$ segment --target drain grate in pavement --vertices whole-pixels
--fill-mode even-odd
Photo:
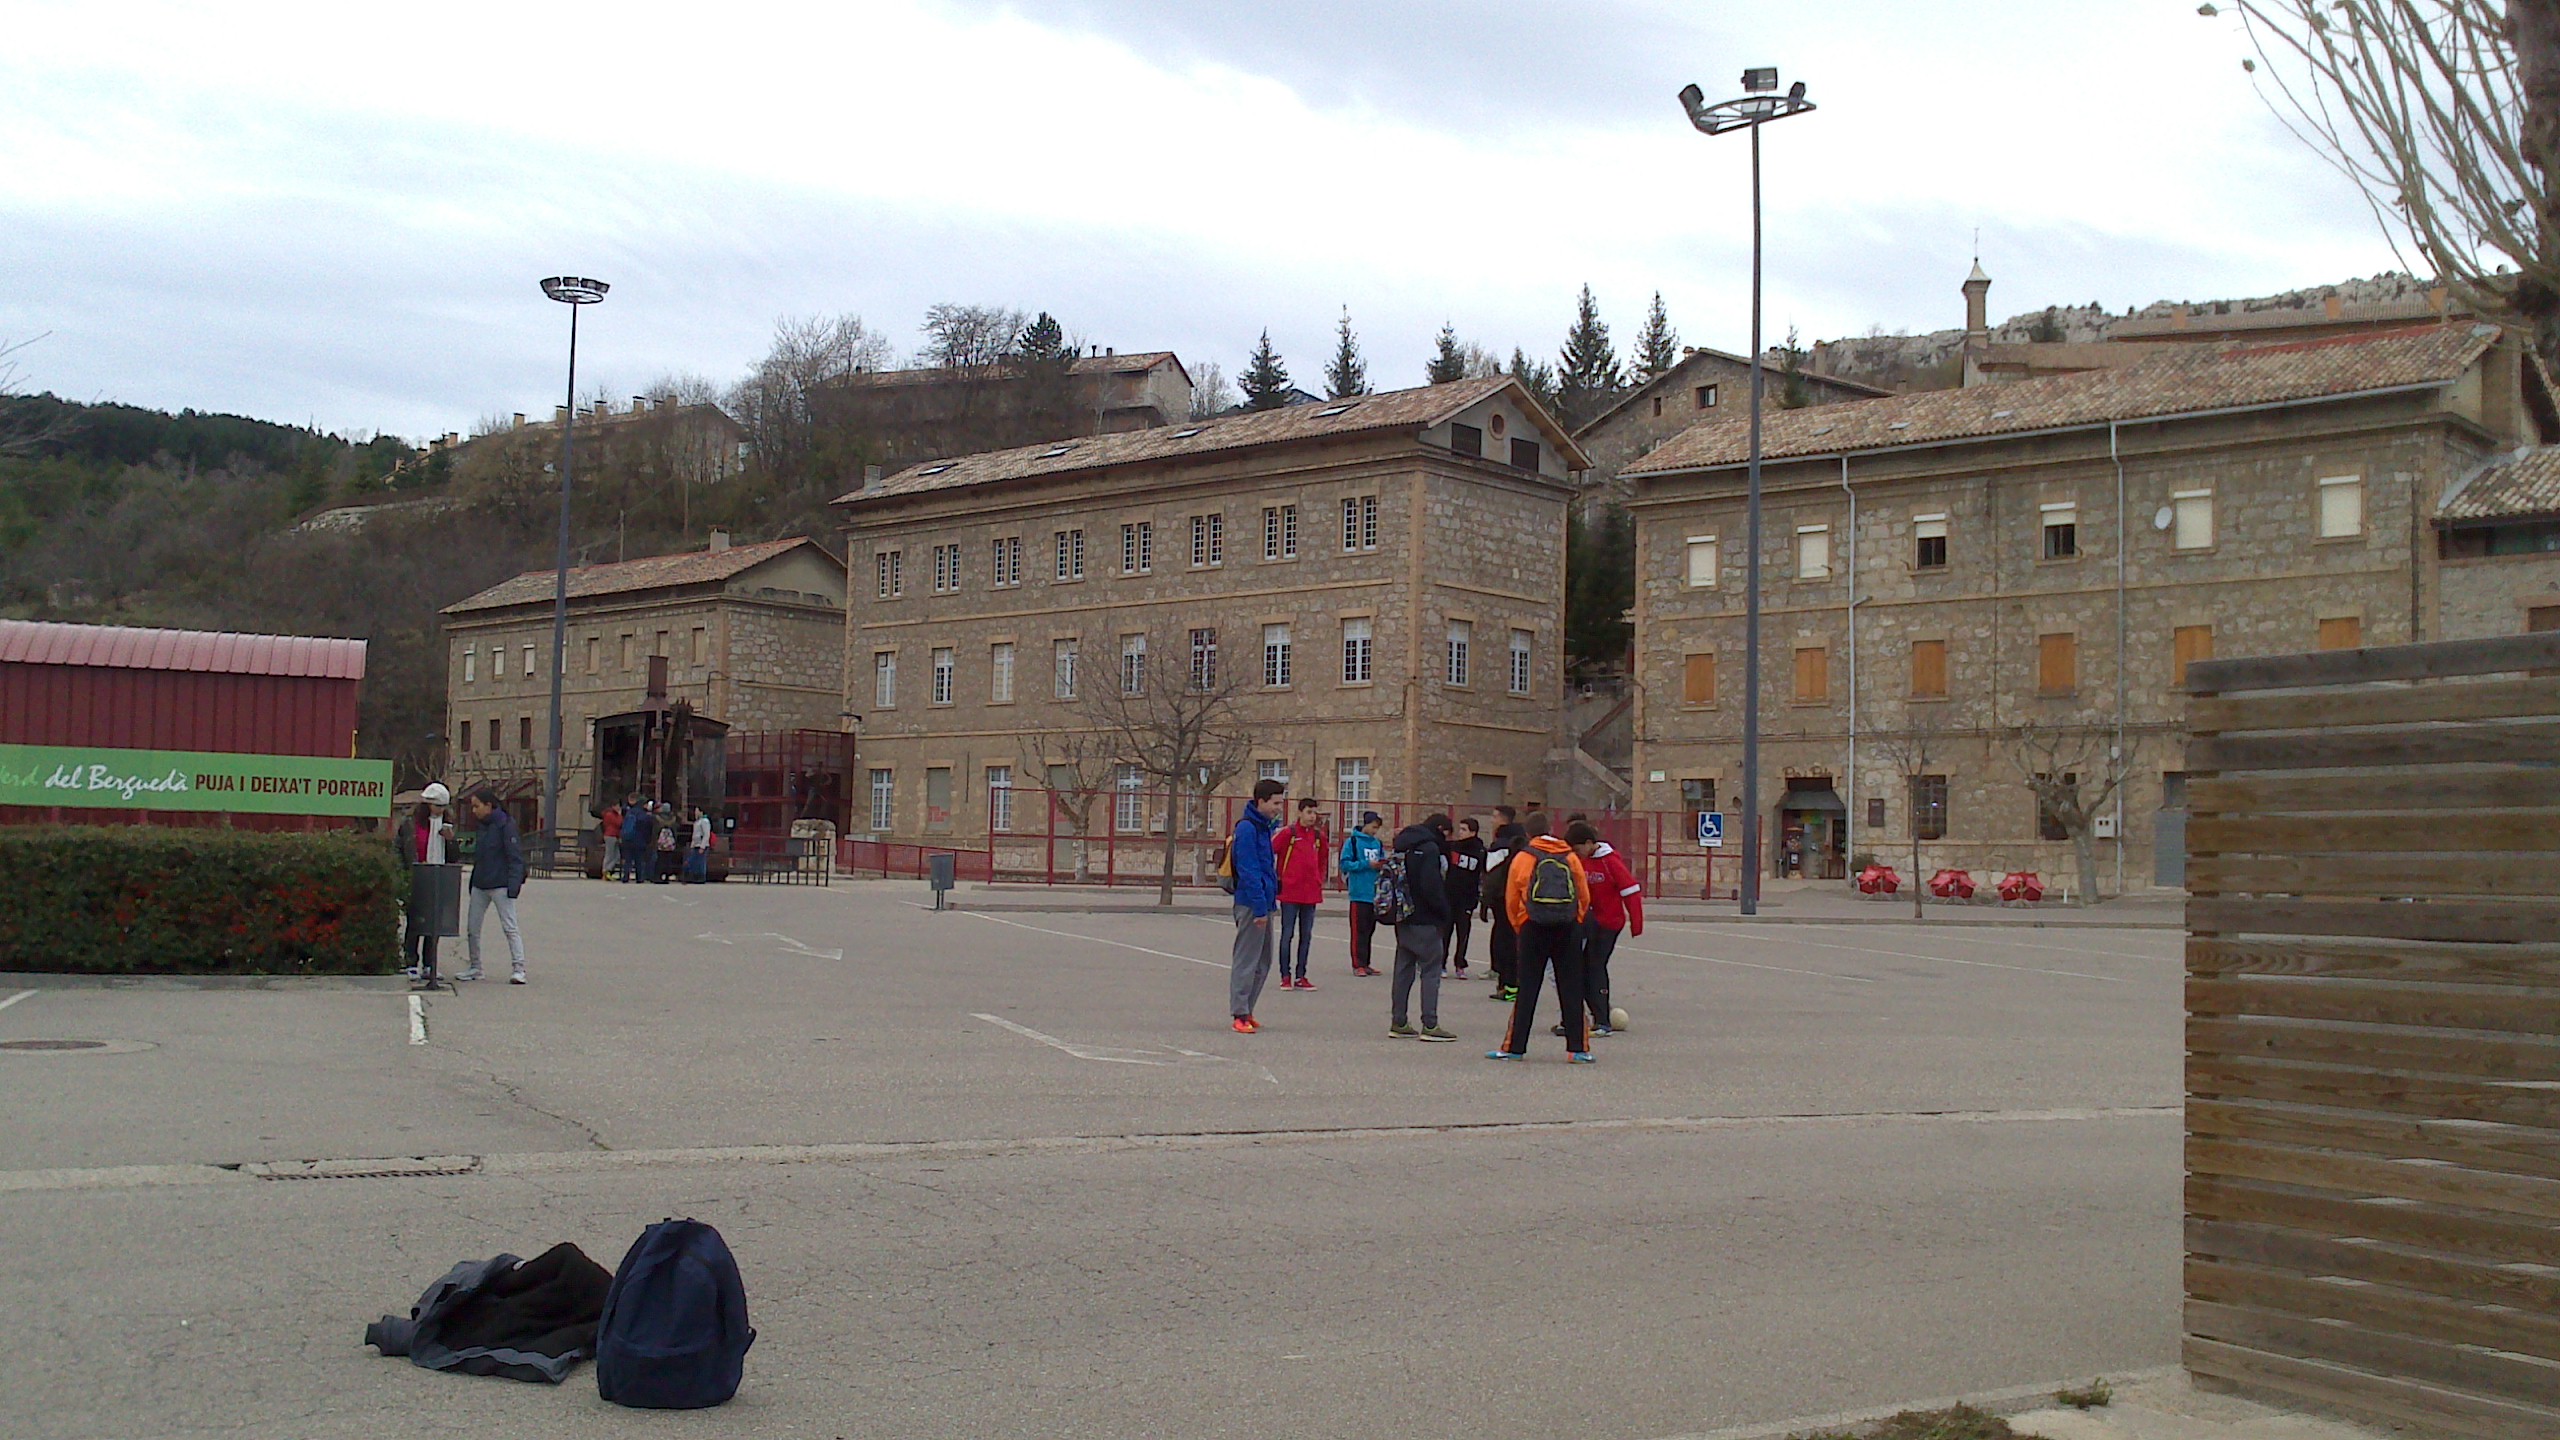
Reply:
[[[241,1172],[261,1180],[325,1180],[434,1177],[472,1174],[481,1167],[477,1156],[441,1156],[437,1157],[391,1157],[335,1160],[256,1162],[239,1166]]]
[[[0,1051],[21,1052],[59,1052],[104,1049],[108,1047],[108,1042],[96,1040],[58,1039],[24,1039],[20,1040],[0,1041]]]

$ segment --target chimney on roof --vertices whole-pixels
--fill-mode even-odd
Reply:
[[[2439,318],[2445,317],[2448,306],[2448,289],[2440,286],[2429,289],[2427,298],[2431,308]]]
[[[867,490],[877,489],[883,481],[883,466],[876,464],[870,464],[863,467],[862,489]]]
[[[713,553],[724,552],[730,548],[730,533],[724,529],[714,529],[709,532],[708,552]]]
[[[635,395],[632,399],[631,409],[633,413],[640,413],[651,407],[647,396]]]
[[[513,412],[513,428],[522,429],[526,423],[527,417],[525,412]]]
[[[555,406],[554,423],[564,423],[569,417],[569,407],[565,405]]]
[[[1104,353],[1106,357],[1111,357],[1116,355],[1116,351],[1113,347],[1105,346]]]
[[[2171,329],[2184,330],[2190,328],[2190,308],[2184,304],[2173,307],[2171,314]]]
[[[2334,292],[2324,297],[2323,305],[2325,316],[2331,320],[2342,319],[2343,309],[2342,297]]]
[[[1968,345],[1988,342],[1990,329],[1987,317],[1987,296],[1992,280],[1981,268],[1977,258],[1970,273],[1960,288],[1965,298],[1966,313],[1965,338]]]

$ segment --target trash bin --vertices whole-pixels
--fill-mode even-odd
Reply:
[[[928,855],[928,881],[934,897],[934,909],[945,909],[947,893],[954,888],[956,880],[956,855],[946,852]]]
[[[462,935],[462,900],[465,867],[459,864],[418,864],[410,866],[410,887],[405,919],[409,934],[427,937],[420,960],[423,981],[432,984],[438,976],[438,940]]]

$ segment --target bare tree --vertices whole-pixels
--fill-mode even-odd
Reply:
[[[1116,760],[1115,738],[1095,730],[1081,729],[1020,737],[1019,765],[1025,772],[1043,776],[1053,815],[1065,817],[1074,832],[1072,858],[1076,882],[1085,884],[1092,878],[1088,845],[1093,808],[1108,788]]]
[[[2537,348],[2548,359],[2560,354],[2560,209],[2550,185],[2560,174],[2560,5],[2551,0],[2488,0],[2235,0],[2232,7],[2256,55],[2244,62],[2287,127],[2357,185],[2404,264],[2440,277],[2482,314],[2513,314],[2535,327]]]
[[[993,369],[1012,358],[1029,320],[1019,311],[993,306],[944,303],[929,306],[923,328],[927,341],[918,358],[927,365],[947,369],[976,370]]]
[[[1213,632],[1208,649],[1193,651],[1188,672],[1178,675],[1161,674],[1111,677],[1115,683],[1088,685],[1075,707],[1084,725],[1107,740],[1117,761],[1163,789],[1168,798],[1159,905],[1172,904],[1175,865],[1185,829],[1185,796],[1197,799],[1205,813],[1207,799],[1221,783],[1239,773],[1250,756],[1252,735],[1238,712],[1248,678],[1247,667],[1220,665]]]
[[[1916,707],[1906,707],[1906,729],[1874,741],[1874,747],[1901,779],[1910,837],[1910,886],[1914,920],[1924,919],[1927,888],[1922,874],[1921,823],[1924,812],[1924,781],[1934,779],[1943,783],[1944,739],[1935,718]]]
[[[1216,362],[1212,361],[1203,364],[1193,381],[1188,418],[1195,420],[1212,418],[1233,408],[1238,402],[1237,394]]]
[[[891,359],[887,340],[869,331],[857,315],[778,320],[773,345],[764,359],[727,394],[730,413],[745,430],[750,449],[766,474],[789,486],[836,478],[847,460],[846,437],[834,434],[826,424],[825,389],[859,371],[881,368]]]
[[[58,410],[51,416],[39,419],[18,402],[26,398],[16,355],[46,336],[39,335],[30,340],[12,341],[0,340],[0,457],[27,453],[52,440],[60,438],[67,428]]]
[[[2094,725],[2024,722],[2003,727],[2004,747],[2010,761],[2032,793],[2039,809],[2039,828],[2048,817],[2072,844],[2079,871],[2076,904],[2093,904],[2098,895],[2098,871],[2094,840],[2094,823],[2124,785],[2134,755],[2139,749],[2138,737],[2127,736],[2124,748],[2117,748],[2113,731]]]

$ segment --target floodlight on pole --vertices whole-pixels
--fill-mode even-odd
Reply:
[[[541,823],[543,831],[542,851],[547,869],[557,868],[562,747],[568,576],[571,550],[571,487],[573,474],[578,311],[585,306],[601,302],[610,288],[606,282],[584,277],[554,276],[539,282],[546,297],[571,307],[567,400],[564,414],[556,572],[545,797]]]
[[[1742,866],[1737,899],[1741,914],[1757,914],[1762,862],[1759,781],[1760,628],[1762,593],[1762,415],[1766,381],[1762,333],[1762,220],[1759,128],[1768,122],[1813,110],[1800,80],[1781,96],[1776,67],[1751,67],[1742,74],[1743,97],[1708,104],[1698,84],[1685,86],[1678,96],[1694,128],[1709,136],[1747,128],[1751,142],[1751,276],[1749,456],[1747,474],[1747,550],[1743,783]]]

